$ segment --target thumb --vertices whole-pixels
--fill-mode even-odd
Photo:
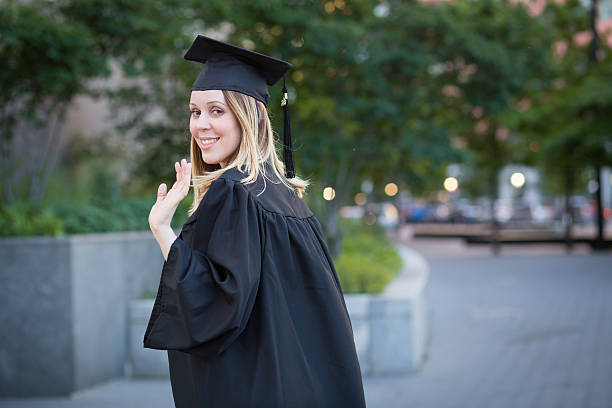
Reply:
[[[162,201],[165,197],[167,193],[167,187],[165,183],[163,183],[159,185],[157,193],[157,202]]]

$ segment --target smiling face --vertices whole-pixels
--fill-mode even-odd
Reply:
[[[229,160],[238,148],[241,138],[241,131],[240,126],[235,116],[228,106],[221,90],[207,90],[203,91],[192,91],[189,107],[191,112],[190,123],[190,132],[200,149],[203,161],[208,164],[218,164],[222,167],[226,166]]]

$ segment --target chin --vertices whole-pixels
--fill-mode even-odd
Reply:
[[[211,165],[221,165],[222,159],[216,155],[212,155],[208,152],[201,150],[202,159],[206,164]]]

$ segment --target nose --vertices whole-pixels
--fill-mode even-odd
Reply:
[[[206,113],[202,112],[196,121],[196,127],[199,129],[209,129],[210,127],[210,119]]]

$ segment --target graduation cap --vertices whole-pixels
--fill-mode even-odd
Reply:
[[[193,85],[191,90],[232,90],[248,95],[260,101],[267,106],[269,101],[268,86],[274,85],[283,77],[283,96],[281,104],[283,108],[284,118],[283,150],[284,154],[285,174],[287,178],[295,177],[293,162],[288,100],[284,76],[292,66],[290,63],[262,54],[216,40],[202,35],[198,35],[189,49],[183,57],[188,60],[204,63],[204,66]]]

